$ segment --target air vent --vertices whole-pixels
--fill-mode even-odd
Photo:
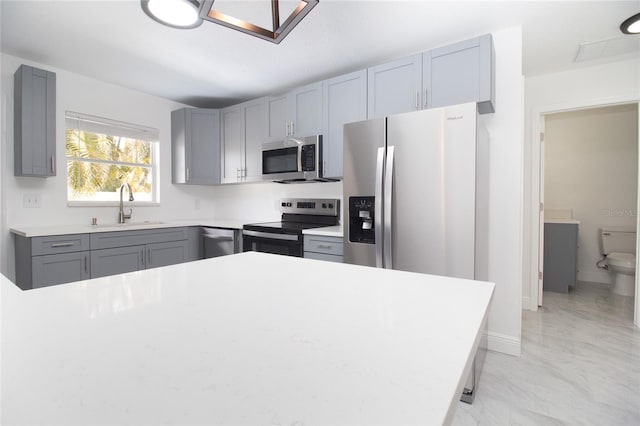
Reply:
[[[577,62],[589,61],[612,56],[622,55],[640,52],[640,38],[632,37],[618,37],[599,41],[583,43],[579,45],[578,51],[574,61]]]

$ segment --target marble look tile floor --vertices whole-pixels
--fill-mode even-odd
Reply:
[[[472,405],[459,403],[453,425],[640,425],[640,331],[633,323],[633,297],[616,296],[603,284],[579,282],[568,294],[544,292],[544,307],[535,312],[523,310],[522,349],[521,358],[490,352],[487,355],[476,398]]]

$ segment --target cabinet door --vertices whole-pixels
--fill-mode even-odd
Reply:
[[[139,244],[138,246],[120,247],[107,249],[91,250],[91,278],[96,278],[145,269],[145,246]]]
[[[493,99],[493,48],[491,34],[483,36],[429,51],[423,54],[424,81],[423,85],[427,93],[425,107],[438,107],[470,102],[478,102],[478,112],[483,113],[494,112]]]
[[[14,176],[23,176],[47,177],[56,175],[56,130],[55,121],[56,109],[56,77],[55,73],[24,65],[20,65],[14,76]]]
[[[291,101],[292,120],[290,132],[290,136],[303,137],[322,134],[323,96],[323,89],[322,81],[292,90],[290,97]]]
[[[32,256],[32,287],[37,288],[87,279],[90,279],[89,251],[39,256]]]
[[[175,241],[171,242],[150,244],[145,247],[146,254],[146,269],[147,269],[176,264],[185,262],[188,258],[188,241]]]
[[[281,141],[291,134],[291,125],[290,104],[289,93],[277,96],[269,97],[266,100],[266,133],[267,141]]]
[[[243,147],[244,143],[243,124],[243,110],[241,106],[237,105],[222,110],[221,116],[222,128],[222,158],[221,162],[222,166],[222,183],[235,183],[240,181],[241,177],[241,171],[243,167]]]
[[[368,109],[367,118],[378,118],[393,114],[413,111],[421,108],[422,66],[422,54],[409,57],[379,65],[368,69]]]
[[[187,166],[186,173],[187,183],[194,184],[220,184],[220,153],[219,130],[219,111],[211,109],[189,109],[187,124]]]
[[[219,130],[220,122],[219,110],[207,109],[184,108],[172,112],[171,130],[172,134],[172,183],[199,184],[220,184],[220,134]]]
[[[244,181],[256,181],[261,180],[262,175],[260,150],[262,145],[266,140],[264,124],[265,120],[265,99],[261,98],[243,104],[244,116],[244,157],[245,161],[242,174]]]
[[[324,176],[338,178],[343,176],[343,125],[348,123],[367,119],[367,70],[362,70],[325,81],[324,86],[324,130],[323,134],[324,166]]]

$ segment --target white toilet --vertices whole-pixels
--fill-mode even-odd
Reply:
[[[612,227],[608,227],[600,229],[600,234],[603,252],[608,271],[612,274],[613,282],[613,286],[612,291],[616,294],[624,296],[634,296],[635,292],[636,248],[636,232],[634,228]]]

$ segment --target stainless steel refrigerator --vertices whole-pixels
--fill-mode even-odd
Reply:
[[[344,155],[343,202],[345,206],[344,262],[348,263],[415,272],[470,279],[487,280],[488,226],[488,135],[479,124],[475,102],[453,106],[419,111],[347,124],[344,128]],[[484,350],[479,349],[462,397],[464,402],[472,402],[484,357]],[[480,342],[481,348],[486,348],[486,342]]]

